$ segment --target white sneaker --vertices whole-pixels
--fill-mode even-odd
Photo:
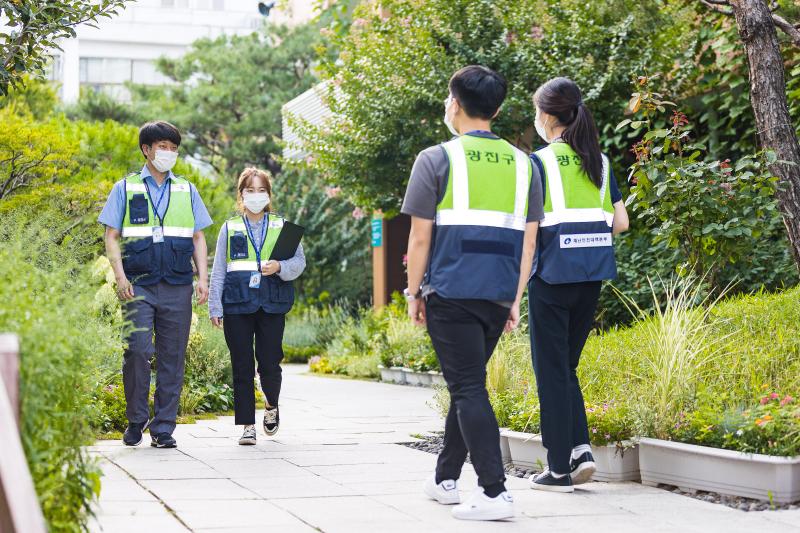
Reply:
[[[483,488],[479,487],[476,491],[474,491],[464,503],[453,507],[452,512],[453,517],[462,520],[500,520],[514,518],[513,500],[512,496],[506,491],[494,498],[488,497],[484,492]]]
[[[239,440],[239,445],[256,445],[256,433],[254,425],[245,425],[243,433]]]
[[[436,485],[434,474],[424,482],[424,493],[439,503],[445,505],[460,504],[460,495],[457,486],[457,481],[453,480],[444,480],[440,483]]]

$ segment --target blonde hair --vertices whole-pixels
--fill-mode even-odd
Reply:
[[[264,212],[270,212],[272,205],[272,191],[271,176],[269,172],[255,167],[246,167],[241,173],[238,178],[236,208],[238,212],[243,214],[246,211],[243,203],[243,189],[253,186],[253,180],[258,177],[264,181],[267,192],[270,198],[270,203],[264,208]]]

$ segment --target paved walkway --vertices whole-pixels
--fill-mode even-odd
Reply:
[[[744,512],[632,483],[591,483],[568,495],[533,492],[524,480],[513,478],[507,484],[515,497],[517,516],[513,521],[493,523],[463,523],[450,518],[450,509],[431,502],[421,492],[421,484],[435,466],[435,456],[394,444],[410,440],[412,435],[439,429],[443,424],[430,405],[433,392],[427,389],[309,376],[300,365],[286,368],[281,402],[282,428],[273,440],[260,435],[257,447],[238,447],[239,430],[230,417],[177,427],[178,450],[157,450],[150,447],[148,436],[139,448],[128,448],[115,441],[100,441],[91,451],[101,457],[104,475],[97,517],[90,529],[112,533],[138,532],[223,532],[267,531],[276,533],[337,532],[347,533],[510,532],[557,531],[626,532],[800,532],[800,511]],[[475,471],[467,464],[461,483],[462,495],[476,487]]]

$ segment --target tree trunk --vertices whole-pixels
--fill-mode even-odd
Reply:
[[[748,59],[750,84],[750,99],[756,122],[760,145],[763,149],[774,151],[779,162],[770,165],[770,171],[780,180],[781,188],[777,195],[796,265],[800,270],[800,146],[789,113],[787,101],[784,68],[776,30],[770,11],[764,0],[731,0],[731,4]]]

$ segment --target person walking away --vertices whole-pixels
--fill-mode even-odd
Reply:
[[[572,493],[573,485],[588,482],[596,469],[591,450],[583,398],[576,372],[584,345],[592,328],[602,282],[617,277],[612,236],[628,229],[628,216],[607,157],[601,153],[598,133],[590,111],[583,101],[578,85],[566,78],[554,78],[536,90],[533,100],[536,110],[535,128],[548,145],[532,154],[532,160],[543,176],[544,206],[545,217],[539,234],[537,266],[529,285],[529,315],[533,365],[539,395],[542,439],[548,453],[548,467],[542,474],[531,476],[530,483],[532,489]]]
[[[538,222],[543,218],[540,177],[534,176],[528,156],[491,132],[491,122],[497,115],[506,95],[506,81],[501,75],[483,66],[471,65],[456,72],[449,81],[450,94],[445,101],[445,123],[455,136],[451,141],[428,148],[419,154],[412,171],[402,210],[412,218],[408,249],[408,287],[405,292],[411,319],[427,328],[448,386],[451,402],[445,424],[444,447],[438,458],[435,474],[425,483],[424,493],[441,504],[456,504],[452,511],[453,517],[466,520],[495,520],[513,517],[513,499],[504,487],[505,475],[501,457],[498,425],[486,391],[486,366],[503,331],[518,325],[520,301],[531,269]],[[478,477],[479,488],[462,503],[456,485],[468,452]]]

